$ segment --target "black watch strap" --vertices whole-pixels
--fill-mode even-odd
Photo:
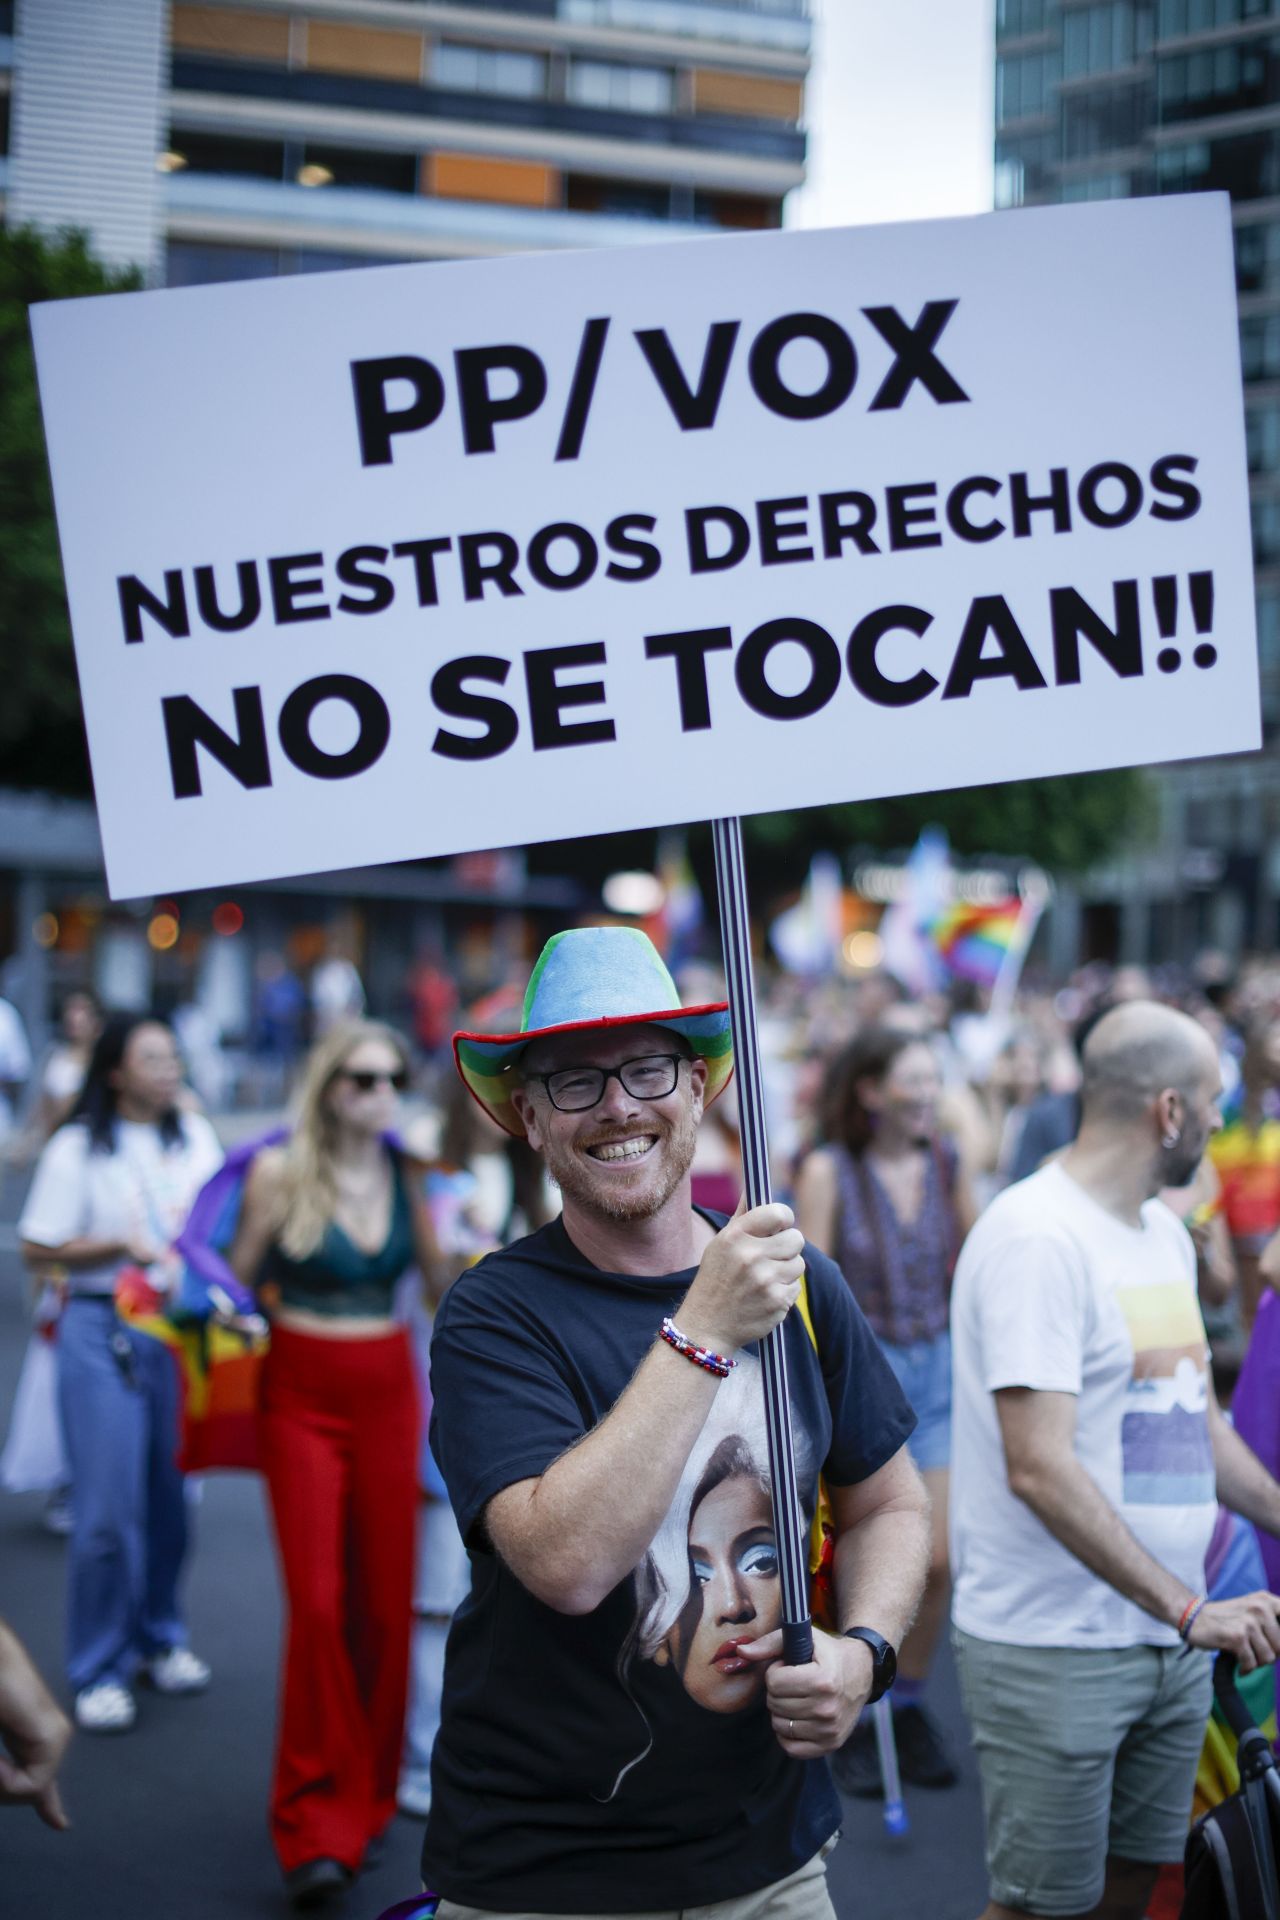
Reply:
[[[853,1627],[844,1631],[843,1637],[858,1639],[865,1643],[871,1651],[873,1662],[873,1678],[867,1704],[873,1704],[885,1695],[892,1686],[896,1677],[897,1661],[895,1650],[887,1640],[873,1629],[862,1627]]]

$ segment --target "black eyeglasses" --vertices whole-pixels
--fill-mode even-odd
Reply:
[[[552,1106],[563,1112],[586,1111],[598,1104],[603,1097],[610,1079],[618,1079],[624,1090],[634,1098],[651,1101],[668,1097],[677,1087],[682,1055],[654,1054],[627,1060],[611,1070],[594,1067],[570,1068],[529,1077],[543,1083]]]
[[[339,1077],[345,1079],[360,1093],[369,1093],[384,1082],[397,1092],[404,1092],[409,1084],[409,1075],[406,1069],[400,1068],[391,1071],[357,1070],[339,1069]]]

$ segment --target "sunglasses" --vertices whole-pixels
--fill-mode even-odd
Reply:
[[[337,1076],[349,1082],[358,1092],[367,1094],[384,1083],[397,1092],[404,1092],[410,1083],[407,1069],[399,1068],[392,1071],[382,1070],[362,1070],[340,1069]]]

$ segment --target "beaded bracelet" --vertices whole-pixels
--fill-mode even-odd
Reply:
[[[1208,1594],[1201,1594],[1193,1599],[1187,1606],[1177,1624],[1177,1631],[1180,1638],[1184,1643],[1188,1641],[1190,1633],[1196,1620],[1208,1601]]]
[[[677,1352],[699,1367],[723,1379],[737,1364],[737,1360],[720,1355],[707,1348],[700,1347],[681,1333],[669,1316],[662,1321],[658,1336]]]

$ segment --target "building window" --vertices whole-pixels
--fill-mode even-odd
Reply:
[[[1280,399],[1259,405],[1250,406],[1246,412],[1246,442],[1249,472],[1256,475],[1266,473],[1280,477]]]
[[[1266,17],[1273,0],[1159,0],[1158,26],[1160,38],[1170,38]]]
[[[255,177],[281,181],[284,177],[284,148],[282,143],[234,137],[212,133],[182,131],[174,129],[170,137],[170,149],[185,168],[193,172]]]
[[[1240,322],[1242,370],[1245,381],[1280,379],[1280,311],[1274,314],[1249,316]]]
[[[1270,131],[1225,137],[1214,141],[1200,141],[1161,149],[1157,155],[1157,183],[1160,192],[1226,190],[1238,201],[1274,196],[1280,191],[1280,135]]]
[[[674,73],[668,69],[633,66],[612,62],[573,60],[569,66],[567,82],[567,98],[574,103],[591,107],[650,113],[670,113],[674,103]]]
[[[1062,189],[1062,199],[1066,202],[1093,202],[1130,197],[1134,191],[1134,178],[1129,172],[1108,172],[1064,182]]]
[[[1197,50],[1193,53],[1168,57],[1159,63],[1159,104],[1162,124],[1273,104],[1280,95],[1280,39],[1274,38]]]
[[[565,204],[571,210],[629,218],[666,221],[672,219],[672,189],[664,184],[647,184],[573,175],[566,179]]]
[[[1251,502],[1255,562],[1259,567],[1280,564],[1280,495],[1256,495]]]
[[[1052,106],[1051,92],[1061,78],[1061,60],[1057,49],[1000,60],[997,65],[997,124],[1046,114]]]
[[[1050,170],[1057,158],[1056,138],[1052,133],[1024,132],[1010,135],[1002,133],[997,140],[995,160],[995,205],[999,208],[1020,206],[1047,194],[1050,189]]]
[[[1011,37],[1036,33],[1043,30],[1045,22],[1045,0],[998,0],[997,15],[997,32],[1002,36]]]
[[[1137,9],[1127,0],[1110,0],[1109,4],[1095,5],[1066,13],[1063,19],[1063,70],[1066,77],[1071,78],[1131,67],[1149,51],[1152,37],[1150,13],[1143,9]]]
[[[692,218],[696,223],[715,227],[754,230],[773,228],[781,226],[781,207],[778,202],[752,196],[696,191],[692,197]]]
[[[345,149],[308,143],[295,177],[300,184],[316,187],[361,188],[404,194],[415,194],[418,184],[419,156],[411,154],[359,149]]]
[[[172,287],[208,284],[218,282],[276,276],[279,271],[279,249],[174,240],[169,241],[167,249],[166,283]]]
[[[1141,144],[1149,118],[1150,90],[1146,85],[1133,86],[1113,86],[1065,96],[1063,100],[1063,152],[1068,160],[1082,159],[1132,148]]]
[[[1242,292],[1267,292],[1280,290],[1280,223],[1252,223],[1236,228],[1235,245],[1238,290]]]
[[[431,81],[438,86],[462,91],[534,98],[543,97],[547,87],[547,63],[545,55],[442,41],[435,48],[431,58]]]

